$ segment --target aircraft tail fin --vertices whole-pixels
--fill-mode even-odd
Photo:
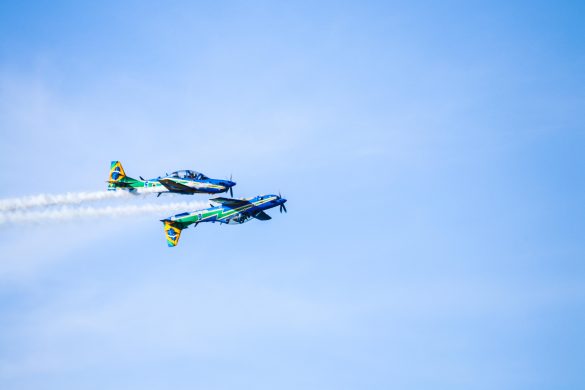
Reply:
[[[178,226],[175,222],[168,220],[162,220],[164,227],[167,243],[169,247],[175,247],[178,243],[182,228]]]
[[[118,188],[117,183],[121,181],[126,175],[122,166],[120,162],[118,161],[112,161],[111,164],[108,183],[108,189],[115,189],[117,186]]]
[[[132,187],[141,182],[130,177],[126,176],[125,172],[120,161],[112,161],[111,164],[108,182],[108,190],[114,190],[117,188]]]

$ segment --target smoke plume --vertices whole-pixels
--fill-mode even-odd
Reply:
[[[60,194],[43,194],[24,197],[0,200],[0,212],[19,210],[40,207],[79,204],[85,202],[121,198],[128,198],[161,191],[159,189],[151,188],[141,189],[132,193],[124,190],[112,191],[80,192]]]
[[[20,210],[0,213],[0,225],[8,224],[29,223],[37,223],[51,221],[62,221],[83,218],[116,217],[122,217],[141,214],[148,214],[178,211],[182,212],[195,210],[208,207],[208,203],[201,201],[196,201],[192,202],[181,202],[162,204],[126,205],[122,206],[90,207],[78,207],[74,208],[65,206],[56,208],[51,208],[37,211],[29,210]]]

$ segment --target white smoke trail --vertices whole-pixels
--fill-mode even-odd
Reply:
[[[83,218],[114,217],[121,217],[139,214],[170,212],[175,211],[192,211],[203,208],[209,207],[208,202],[198,201],[192,202],[181,202],[162,204],[154,204],[115,206],[110,206],[98,208],[92,207],[81,207],[77,208],[65,207],[35,211],[16,211],[0,213],[0,224],[35,223],[49,221],[62,221]]]
[[[29,208],[62,205],[79,204],[85,202],[119,198],[127,198],[139,195],[143,195],[151,193],[160,192],[160,188],[151,187],[153,188],[140,189],[136,192],[130,192],[123,190],[111,191],[82,192],[59,194],[43,194],[18,198],[4,199],[0,201],[0,212],[27,209]]]

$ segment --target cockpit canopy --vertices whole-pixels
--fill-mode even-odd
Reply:
[[[182,179],[201,180],[209,179],[204,174],[194,171],[190,170],[181,170],[179,171],[175,171],[168,176]]]

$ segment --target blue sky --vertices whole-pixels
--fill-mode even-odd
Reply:
[[[281,192],[288,198],[288,215],[272,211],[273,220],[236,226],[201,226],[185,231],[177,248],[167,249],[159,216],[0,227],[0,388],[5,389],[230,389],[234,388],[279,389],[572,389],[585,387],[585,265],[585,183],[585,44],[584,5],[579,2],[260,2],[127,2],[17,2],[0,4],[0,152],[1,198],[104,189],[110,160],[121,160],[128,174],[152,177],[177,169],[196,169],[218,178],[234,176],[236,197]],[[134,203],[171,201],[163,197]]]

